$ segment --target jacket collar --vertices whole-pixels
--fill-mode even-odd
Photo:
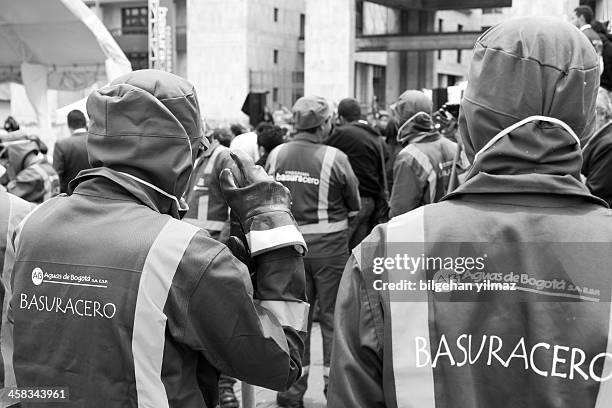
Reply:
[[[490,197],[503,194],[508,194],[511,202],[511,196],[538,195],[544,195],[557,198],[564,196],[579,197],[586,201],[608,207],[605,201],[591,194],[585,185],[569,174],[563,175],[539,174],[534,173],[530,174],[506,175],[489,174],[484,172],[479,172],[452,192],[444,196],[441,200],[452,200],[468,194],[479,195]]]
[[[314,134],[306,132],[299,132],[294,135],[294,140],[297,141],[305,141],[317,144],[323,143],[322,142],[316,134]]]
[[[69,192],[76,194],[81,194],[98,196],[108,198],[118,198],[135,200],[157,212],[170,215],[174,218],[180,219],[178,210],[174,204],[173,200],[154,190],[121,173],[105,167],[100,167],[81,171],[78,176],[69,183]]]

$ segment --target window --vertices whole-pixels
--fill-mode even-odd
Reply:
[[[504,11],[500,8],[483,8],[482,10],[482,14],[500,14]]]
[[[279,9],[278,8],[274,8],[274,22],[278,22],[278,13]]]
[[[274,103],[277,103],[278,101],[278,88],[274,86],[272,94],[272,99]]]
[[[128,34],[135,34],[146,33],[148,30],[148,7],[131,7],[129,8],[122,8],[122,25],[123,33]]]
[[[457,57],[456,61],[457,63],[461,63],[462,52],[461,50],[457,50]],[[463,31],[463,25],[459,24],[457,26],[457,31],[459,32]]]
[[[386,77],[386,66],[373,65],[373,71],[372,86],[374,95],[377,97],[377,102],[379,107],[382,107],[386,106],[385,99]]]
[[[442,32],[443,30],[443,19],[438,19],[438,32]],[[442,59],[442,50],[438,50],[437,53],[437,59],[440,60]]]
[[[149,67],[149,60],[147,52],[133,52],[131,53],[127,52],[126,56],[130,62],[133,70],[148,69]]]
[[[358,36],[363,34],[364,19],[363,6],[363,0],[357,0],[355,3],[355,21],[356,35],[359,35]]]
[[[304,39],[305,29],[305,14],[300,14],[300,39]]]
[[[273,60],[274,64],[277,64],[278,62],[278,55],[279,53],[277,49],[274,49],[273,54]]]

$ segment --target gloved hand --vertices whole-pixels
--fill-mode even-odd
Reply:
[[[299,232],[290,210],[291,198],[289,190],[269,176],[260,166],[256,166],[252,160],[246,153],[237,150],[229,153],[235,162],[231,169],[224,169],[220,175],[220,186],[225,198],[233,213],[239,220],[246,237],[249,248],[252,256],[287,246],[297,246],[303,253],[307,248],[302,236]]]

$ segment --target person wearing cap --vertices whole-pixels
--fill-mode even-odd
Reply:
[[[333,315],[340,276],[348,255],[348,232],[349,218],[357,214],[360,208],[358,182],[346,154],[335,148],[323,144],[328,137],[331,127],[332,112],[327,102],[321,97],[311,96],[298,99],[292,109],[297,132],[291,141],[278,146],[270,153],[266,165],[267,172],[290,190],[293,198],[292,211],[310,251],[304,258],[307,298],[312,306],[317,300],[319,307],[319,321],[323,339],[324,393],[327,388],[333,330]],[[302,407],[307,386],[310,358],[310,331],[313,315],[312,307],[308,319],[308,331],[305,340],[304,370],[301,378],[287,391],[277,395],[277,403],[283,407]]]
[[[458,119],[459,133],[471,164],[464,183],[440,201],[396,217],[378,227],[354,251],[346,267],[338,293],[328,407],[402,407],[453,408],[476,407],[601,408],[612,406],[612,282],[610,278],[612,231],[612,211],[581,182],[582,148],[593,132],[599,73],[597,55],[587,38],[568,23],[553,18],[525,17],[507,20],[491,28],[477,39]],[[481,281],[488,288],[484,290],[457,286]],[[426,285],[422,290],[408,290],[415,285]],[[471,257],[470,264],[461,263]]]
[[[66,396],[44,406],[67,405],[94,408],[154,407],[183,408],[215,407],[219,404],[218,379],[220,371],[253,385],[279,390],[287,389],[301,376],[303,343],[299,333],[306,329],[305,279],[302,258],[306,246],[290,212],[290,193],[241,152],[232,153],[233,165],[220,173],[220,189],[246,235],[246,242],[229,239],[229,247],[212,239],[207,232],[180,219],[186,210],[182,199],[202,140],[202,121],[193,84],[170,73],[154,70],[138,70],[115,79],[112,83],[91,93],[86,103],[90,122],[87,147],[92,169],[83,171],[70,184],[71,195],[61,195],[38,206],[16,230],[14,244],[16,257],[11,305],[14,339],[14,369],[18,387],[65,388]]]
[[[54,168],[47,160],[45,154],[47,149],[43,142],[35,136],[24,136],[20,138],[5,142],[8,158],[7,174],[9,182],[6,186],[7,191],[32,203],[40,203],[60,194],[60,180],[58,175]]]
[[[403,147],[395,159],[393,167],[393,186],[390,199],[390,216],[394,217],[410,211],[423,205],[437,202],[446,194],[450,180],[454,157],[458,146],[435,130],[432,118],[432,100],[422,92],[415,90],[408,90],[403,93],[392,108],[399,127],[396,138]]]
[[[326,144],[337,148],[346,154],[359,182],[359,188],[361,207],[359,214],[351,221],[349,228],[349,249],[353,248],[370,233],[371,229],[378,223],[376,208],[383,200],[386,207],[385,175],[383,173],[385,168],[383,147],[379,133],[366,121],[362,119],[361,107],[358,101],[352,98],[346,98],[340,101],[337,110],[341,126],[336,127]]]

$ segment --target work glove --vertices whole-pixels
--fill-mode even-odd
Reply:
[[[232,218],[238,219],[245,236],[250,252],[250,258],[243,241],[235,236],[230,237],[228,245],[233,254],[249,267],[254,289],[254,297],[258,305],[274,315],[283,328],[293,357],[298,361],[302,343],[298,332],[306,332],[309,306],[306,302],[304,265],[301,256],[306,252],[306,244],[298,230],[290,210],[291,198],[289,190],[266,174],[260,166],[256,166],[248,155],[240,151],[234,151],[230,153],[234,163],[231,169],[224,169],[220,175],[220,187],[231,210]]]
[[[244,152],[237,150],[229,153],[234,161],[231,169],[224,169],[220,175],[220,184],[221,190],[232,212],[238,219],[244,232],[251,257],[280,248],[292,246],[302,254],[306,252],[306,245],[298,229],[290,210],[291,196],[288,189],[268,175],[260,166],[256,166],[250,157]]]

